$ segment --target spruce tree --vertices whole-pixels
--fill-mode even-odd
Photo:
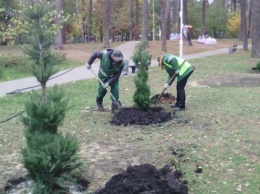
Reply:
[[[30,95],[30,99],[25,104],[26,115],[22,119],[25,129],[26,147],[22,149],[22,161],[30,176],[34,180],[34,184],[32,194],[67,193],[69,188],[65,185],[65,181],[71,181],[74,173],[82,167],[82,163],[78,155],[80,146],[76,137],[69,135],[64,135],[58,132],[58,128],[62,123],[65,117],[65,113],[68,108],[68,102],[65,97],[63,92],[56,86],[52,89],[47,91],[47,82],[51,76],[55,73],[54,66],[57,61],[55,55],[51,52],[51,48],[54,39],[54,35],[50,28],[52,21],[48,16],[53,9],[52,4],[35,3],[33,6],[25,8],[24,13],[25,18],[29,24],[30,32],[27,39],[27,44],[22,46],[22,51],[27,54],[31,62],[31,69],[32,73],[41,84],[41,92],[33,91]]]
[[[28,55],[32,62],[30,65],[32,74],[36,77],[36,79],[40,82],[42,90],[42,99],[45,103],[47,101],[47,97],[46,84],[50,77],[56,73],[53,67],[56,61],[56,57],[51,51],[51,47],[53,43],[53,35],[50,26],[53,24],[50,22],[50,18],[46,17],[48,12],[50,12],[53,10],[53,6],[50,4],[42,4],[36,3],[33,7],[29,7],[25,8],[24,13],[25,21],[26,19],[29,24],[28,28],[30,29],[29,35],[26,38],[28,44],[24,44],[21,48],[24,53]]]
[[[147,110],[151,107],[151,103],[150,94],[151,96],[150,86],[147,84],[148,78],[147,64],[151,57],[151,56],[145,49],[145,42],[141,42],[136,45],[136,46],[134,54],[132,58],[135,63],[138,64],[138,69],[137,75],[134,79],[134,81],[136,89],[133,96],[133,100],[136,106],[141,109],[143,110]]]

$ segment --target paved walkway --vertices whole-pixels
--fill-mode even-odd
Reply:
[[[48,81],[47,86],[53,86],[56,84],[58,85],[79,80],[89,79],[94,77],[93,73],[85,68],[85,64],[84,63],[81,67],[77,67],[72,69],[73,70],[65,70],[61,71],[54,75],[52,79]],[[15,80],[0,83],[0,97],[1,97],[13,92],[18,91],[24,92],[40,88],[39,83],[35,78],[36,77],[28,77],[30,78],[26,78]],[[134,51],[135,45],[139,42],[137,41],[130,41],[117,47],[116,49],[121,50],[123,54],[125,59],[129,59],[129,65],[133,64],[132,60],[130,60],[131,57]],[[185,55],[185,53],[183,57],[188,60],[191,59],[198,58],[225,53],[228,53],[228,48],[223,48],[225,49],[220,49],[212,51],[193,54]],[[97,74],[98,73],[99,65],[99,60],[95,60],[95,62],[92,66],[92,70]],[[152,65],[157,65],[157,61],[156,60],[152,60]],[[129,70],[128,75],[132,75],[130,67]],[[241,48],[243,47],[239,47],[237,48]]]

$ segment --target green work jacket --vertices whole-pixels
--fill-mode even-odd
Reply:
[[[99,78],[104,79],[108,79],[109,83],[111,83],[115,81],[115,79],[119,78],[119,76],[120,76],[124,66],[125,65],[124,60],[121,61],[116,64],[113,62],[111,62],[110,55],[107,50],[104,50],[102,56],[101,60],[100,61],[100,66],[98,74]]]
[[[164,54],[163,57],[162,61],[165,67],[165,69],[168,74],[169,75],[168,80],[169,81],[177,70],[179,70],[179,72],[177,75],[177,82],[179,82],[186,76],[195,69],[186,61],[187,60],[175,56],[171,54]],[[170,82],[169,84],[171,84]]]

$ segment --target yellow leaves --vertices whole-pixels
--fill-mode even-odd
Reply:
[[[230,33],[234,33],[238,34],[240,26],[241,18],[239,12],[230,12],[227,14],[228,18],[227,27],[228,31],[232,32]]]
[[[28,34],[30,28],[30,24],[24,19],[24,14],[22,10],[12,10],[12,12],[16,14],[10,19],[7,25],[8,26],[3,26],[0,30],[0,41],[13,40],[20,34]],[[58,12],[54,10],[50,10],[42,20],[49,24],[49,27],[52,33],[52,34],[56,34],[58,30],[62,29],[62,24],[66,23],[69,20],[70,16],[69,14],[64,14],[63,10],[59,13],[56,13]],[[36,19],[38,17],[36,13],[33,13],[33,8],[35,8],[31,6],[26,8],[26,10],[35,15]],[[45,10],[41,10],[44,8],[39,8],[35,11],[42,12],[47,11]],[[59,20],[59,25],[55,23],[55,19]]]

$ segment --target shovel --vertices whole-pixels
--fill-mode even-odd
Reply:
[[[116,104],[118,108],[122,108],[122,105],[114,96],[109,90],[108,88],[105,88],[110,95],[113,100]],[[104,88],[104,84],[105,85],[102,81],[95,73],[92,69],[90,69],[93,74],[94,75],[97,80],[98,78],[98,80],[101,84]]]
[[[158,97],[156,101],[156,105],[157,104],[159,100],[163,95],[164,93],[167,89],[168,88],[164,88],[160,95]],[[174,80],[176,76],[176,74],[174,74],[168,82],[168,83],[172,83]]]

